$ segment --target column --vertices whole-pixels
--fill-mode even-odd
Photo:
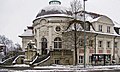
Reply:
[[[41,29],[37,29],[37,33],[36,37],[37,41],[37,54],[38,52],[41,56],[41,52],[40,41],[40,34],[39,36],[40,32],[39,34],[40,30]]]
[[[107,44],[106,46],[107,43],[106,42],[106,38],[107,37],[103,38],[102,42],[103,41],[102,45],[103,47],[103,52],[105,55],[106,51],[106,48]]]
[[[49,33],[48,37],[49,35],[48,39],[49,37],[48,46],[49,50],[51,48],[53,48],[52,43],[52,27],[49,23],[48,29],[49,31],[48,35]]]

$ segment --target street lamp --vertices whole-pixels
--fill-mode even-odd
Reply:
[[[85,30],[86,32],[86,28],[85,17],[85,1],[86,1],[88,0],[83,0],[83,5],[84,9],[83,7],[84,17],[84,69],[86,66],[86,33]]]

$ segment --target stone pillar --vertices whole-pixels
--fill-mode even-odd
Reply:
[[[106,46],[107,42],[106,44],[106,38],[104,38],[103,41],[102,45],[103,47],[103,52],[104,54],[108,51],[106,51],[107,49],[106,48],[107,44]]]
[[[98,52],[98,37],[96,37],[96,46],[95,44],[96,48],[96,55]]]
[[[89,49],[86,45],[86,57],[85,55],[86,59],[86,65],[90,64],[89,63],[89,55],[90,57],[89,50]]]
[[[113,37],[110,45],[111,45],[111,58],[113,56],[113,52],[114,46],[114,39]]]
[[[48,27],[49,31],[48,35],[49,33],[48,37],[49,35],[48,39],[49,37],[48,41],[49,39],[48,44],[48,48],[53,48],[52,43],[52,26],[50,24]]]
[[[40,34],[39,36],[40,32],[39,34],[40,30],[41,29],[37,29],[37,35],[36,33],[37,43],[37,54],[38,52],[41,56],[41,52],[40,41],[41,41],[40,38]]]

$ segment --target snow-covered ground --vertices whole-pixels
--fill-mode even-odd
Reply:
[[[16,72],[83,72],[96,71],[96,72],[99,71],[103,71],[107,72],[110,71],[114,71],[115,72],[115,70],[120,70],[120,65],[116,65],[104,66],[86,66],[86,67],[85,69],[83,65],[72,66],[74,65],[66,65],[68,66],[62,65],[53,65],[51,66],[38,66],[33,68],[29,68],[22,70],[20,70],[16,69],[18,70],[12,69],[0,69],[0,71]],[[23,64],[21,65],[15,65],[12,67],[25,67],[27,66]],[[28,64],[27,67],[29,67]]]

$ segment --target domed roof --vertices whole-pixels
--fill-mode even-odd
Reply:
[[[49,6],[48,6],[44,8],[38,13],[36,17],[40,17],[40,16],[54,14],[59,14],[72,15],[71,11],[70,11],[66,8],[61,6],[61,2],[56,0],[53,0],[49,2]]]

